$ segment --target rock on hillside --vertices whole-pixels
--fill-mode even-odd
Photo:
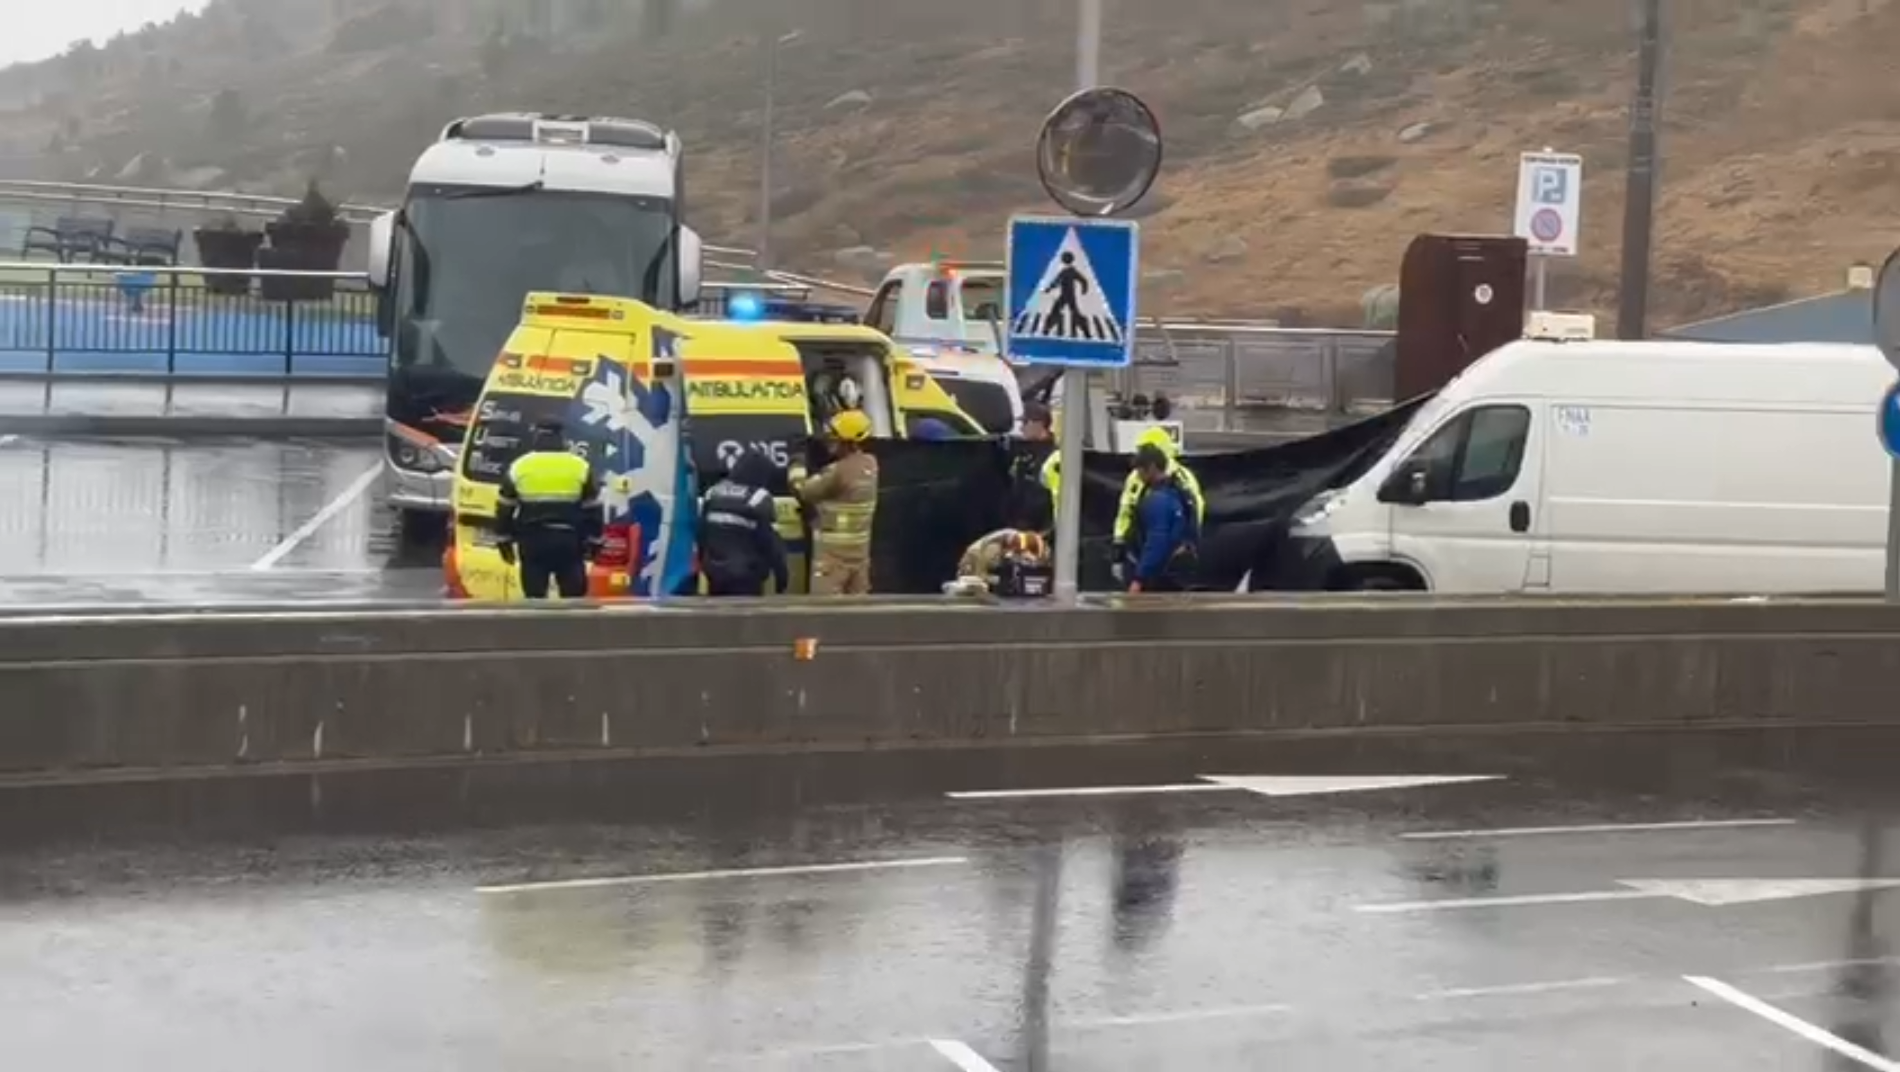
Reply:
[[[294,190],[312,172],[353,198],[395,198],[412,156],[456,113],[513,107],[631,113],[678,125],[692,155],[692,216],[706,234],[742,242],[754,226],[765,41],[799,29],[778,63],[778,250],[815,273],[876,272],[884,256],[996,255],[1007,213],[1044,207],[1029,148],[1043,112],[1070,88],[1073,0],[700,0],[668,23],[646,5],[557,0],[338,0],[342,20],[263,18],[286,0],[214,0],[206,16],[137,34],[96,54],[0,73],[0,153],[31,147],[49,175],[191,177]],[[1404,244],[1419,231],[1495,231],[1508,227],[1517,152],[1547,145],[1586,156],[1585,255],[1553,270],[1553,299],[1565,306],[1608,309],[1614,297],[1632,47],[1625,7],[1544,0],[1110,0],[1104,75],[1146,97],[1162,117],[1170,158],[1145,226],[1148,268],[1167,277],[1150,308],[1356,325],[1367,290],[1392,282]],[[1892,0],[1675,0],[1654,306],[1662,323],[1837,286],[1846,265],[1887,252],[1887,193],[1900,166],[1900,112],[1884,93],[1884,43],[1900,39],[1900,6]]]

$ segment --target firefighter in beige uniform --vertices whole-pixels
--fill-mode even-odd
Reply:
[[[872,432],[871,420],[860,410],[848,409],[836,414],[827,424],[826,432],[835,460],[817,475],[807,476],[796,468],[792,474],[794,494],[815,513],[813,528],[811,595],[870,595],[871,542],[878,487],[877,459],[863,449]]]

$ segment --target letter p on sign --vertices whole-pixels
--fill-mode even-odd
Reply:
[[[1532,176],[1533,198],[1536,203],[1551,205],[1564,205],[1567,200],[1567,171],[1553,167],[1542,167],[1534,170]]]

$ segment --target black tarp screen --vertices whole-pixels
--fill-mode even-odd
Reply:
[[[935,594],[953,577],[958,559],[971,541],[1006,524],[1020,524],[1026,495],[1011,473],[1033,474],[1046,447],[988,441],[940,442],[880,441],[873,448],[880,462],[880,493],[873,542],[873,587],[884,594]],[[1424,399],[1420,398],[1390,411],[1322,435],[1256,450],[1188,457],[1208,502],[1195,588],[1231,592],[1251,573],[1250,587],[1258,590],[1275,586],[1266,566],[1295,509],[1321,491],[1353,481],[1384,452]],[[1111,590],[1109,547],[1115,510],[1130,461],[1126,455],[1089,453],[1084,464],[1082,588],[1089,591]]]

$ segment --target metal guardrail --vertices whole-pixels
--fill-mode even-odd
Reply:
[[[14,263],[0,265],[0,375],[43,377],[98,375],[375,379],[386,374],[386,346],[375,327],[376,297],[358,273]]]
[[[269,195],[256,195],[227,191],[206,191],[29,180],[0,179],[0,201],[14,200],[186,210],[204,213],[230,212],[234,215],[275,218],[286,208],[296,203],[296,199]],[[337,206],[340,215],[354,224],[366,223],[387,209],[367,204],[344,204]]]
[[[1243,431],[1247,409],[1272,408],[1341,415],[1389,406],[1394,396],[1395,336],[1393,332],[1349,329],[1305,329],[1245,324],[1168,321],[1149,326],[1138,335],[1136,364],[1113,375],[1112,383],[1124,396],[1164,394],[1189,415],[1203,415],[1193,426],[1214,431]]]

